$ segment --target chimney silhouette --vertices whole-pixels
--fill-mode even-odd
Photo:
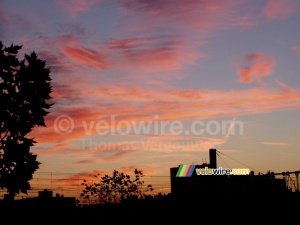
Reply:
[[[210,164],[210,168],[217,168],[217,164],[216,153],[216,149],[209,149]]]

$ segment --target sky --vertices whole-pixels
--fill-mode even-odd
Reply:
[[[2,0],[0,4],[0,39],[5,46],[22,45],[19,58],[34,51],[50,67],[53,89],[51,96],[53,105],[45,119],[46,127],[37,127],[27,136],[34,137],[37,142],[32,150],[41,164],[38,173],[63,173],[70,177],[77,173],[88,176],[97,172],[110,174],[114,169],[130,173],[136,167],[149,176],[169,176],[171,167],[176,167],[181,164],[196,164],[209,163],[209,148],[215,148],[218,152],[217,165],[226,168],[249,168],[257,173],[295,171],[300,169],[300,151],[299,146],[300,124],[300,2],[293,0],[197,0],[193,1],[167,0],[54,0],[46,1],[30,0],[26,1]]]

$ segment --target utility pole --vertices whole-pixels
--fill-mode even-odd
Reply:
[[[286,181],[288,176],[288,179],[290,179],[290,175],[293,174],[295,174],[296,180],[295,188],[295,192],[299,192],[300,191],[299,188],[299,175],[300,171],[295,171],[291,172],[287,171],[288,172],[275,173],[275,175],[283,175],[283,176],[285,179]]]

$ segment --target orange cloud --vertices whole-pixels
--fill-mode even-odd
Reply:
[[[290,144],[283,142],[261,142],[261,144],[268,145],[283,146],[289,146]]]
[[[75,164],[88,164],[93,163],[93,160],[81,160],[77,162],[72,163]]]
[[[84,187],[82,184],[85,179],[87,182],[87,184],[91,184],[95,182],[98,182],[100,178],[97,178],[95,175],[99,174],[104,176],[105,172],[101,170],[93,170],[93,171],[74,174],[70,174],[70,175],[63,173],[51,173],[51,176],[46,176],[38,173],[34,175],[38,177],[39,177],[39,182],[37,186],[36,187],[34,182],[31,182],[34,189],[35,188],[42,188],[40,187],[50,188],[51,186],[51,189],[64,194],[65,196],[80,197],[80,194]]]
[[[45,118],[45,122],[47,127],[38,127],[32,130],[30,137],[34,137],[37,143],[44,143],[42,144],[51,143],[61,143],[65,141],[75,140],[83,138],[88,136],[85,129],[81,129],[82,127],[82,121],[89,121],[93,118],[94,120],[99,114],[99,112],[93,112],[92,109],[86,108],[66,107],[62,108],[56,112],[51,113]],[[63,115],[67,115],[68,117],[61,120],[65,119],[65,123],[59,124],[59,116]],[[70,134],[66,135],[62,132],[59,131],[68,128],[72,129],[72,132]],[[69,118],[72,121],[68,121]]]
[[[240,77],[239,82],[244,83],[249,83],[253,81],[257,81],[258,83],[263,84],[260,78],[266,76],[270,75],[275,65],[275,60],[266,55],[262,53],[254,53],[252,54],[248,54],[241,57],[236,60],[235,63],[238,67],[242,67],[243,68],[238,68],[237,72]]]
[[[101,177],[105,175],[112,175],[112,171],[97,170],[93,170],[93,171],[74,174],[69,175],[61,178],[57,178],[52,180],[52,184],[57,185],[59,185],[64,186],[62,185],[75,186],[73,187],[80,185],[85,180],[86,180],[88,184],[92,184],[94,182],[99,182],[100,178]],[[121,172],[123,172],[129,175],[134,175],[133,171],[137,167],[133,166],[128,166],[126,167],[122,167],[119,169],[115,169]],[[138,168],[136,169],[142,170],[145,176],[150,174],[146,171],[142,168]],[[64,174],[56,174],[60,176],[66,175]]]
[[[53,146],[51,150],[54,151],[56,151],[63,148],[69,147],[72,145],[68,144],[58,144],[54,146],[54,148]]]
[[[111,135],[113,130],[129,127],[129,132],[124,136],[133,134],[137,135],[134,129],[135,124],[133,122],[139,123],[141,121],[147,122],[160,121],[186,121],[200,120],[269,112],[273,110],[300,106],[300,90],[290,88],[281,82],[280,83],[281,90],[266,88],[255,88],[243,90],[237,90],[223,91],[194,89],[150,88],[116,84],[106,85],[96,85],[82,91],[79,89],[85,87],[78,87],[80,93],[82,93],[82,99],[89,99],[92,104],[86,104],[79,107],[74,107],[73,104],[68,104],[68,99],[62,104],[58,104],[46,118],[46,128],[40,127],[33,129],[30,136],[35,137],[39,145],[46,144],[51,144],[50,149],[56,144],[65,144],[77,140],[84,140],[95,135],[100,135],[97,129],[97,123],[101,121],[108,124],[108,127],[100,128],[108,132],[107,135]],[[122,146],[112,145],[106,151],[98,152],[100,157],[110,159],[117,159],[123,155]],[[57,119],[64,114],[73,120],[73,124],[64,121],[61,124],[57,123]],[[66,134],[60,134],[57,130],[58,128],[63,131],[70,125],[74,126],[71,132]],[[139,145],[134,145],[138,150],[142,147]],[[115,125],[112,125],[112,116],[114,116],[114,121]],[[146,135],[151,133],[146,131]]]
[[[293,0],[269,0],[264,10],[263,15],[269,20],[274,20],[285,19],[290,16],[296,11],[299,6],[298,2]]]

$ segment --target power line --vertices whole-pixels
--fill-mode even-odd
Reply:
[[[216,151],[219,153],[225,155],[225,156],[230,158],[235,161],[244,165],[249,168],[251,168],[251,169],[260,173],[262,174],[264,174],[259,171],[241,162],[223,153],[219,151]]]
[[[221,160],[225,163],[228,168],[232,168],[222,159],[223,158],[219,156],[218,151],[217,154]]]

